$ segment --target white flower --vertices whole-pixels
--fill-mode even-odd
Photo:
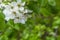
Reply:
[[[0,6],[1,9],[5,7],[5,4],[1,3]]]
[[[8,21],[10,20],[10,17],[5,17],[5,20]]]
[[[32,11],[27,9],[26,9],[25,8],[24,13],[32,13]]]
[[[24,7],[20,7],[19,9],[22,13],[24,11]]]
[[[9,10],[5,9],[4,11],[3,9],[3,12],[5,16],[5,20],[9,21],[7,20],[11,19],[14,19],[15,17],[15,15],[11,12],[13,11]]]
[[[23,19],[14,19],[14,23],[20,23],[25,24],[25,20]]]
[[[14,7],[13,10],[10,5],[6,5],[4,10],[3,11],[3,12],[5,16],[5,20],[9,21],[7,19],[7,18],[10,19],[14,19],[16,15],[16,13],[18,13],[17,9],[18,11],[18,9]]]
[[[17,2],[23,2],[21,0],[17,0]]]
[[[21,12],[24,11],[24,7],[23,6],[25,5],[25,1],[24,3],[18,2],[13,2],[10,4],[8,4],[12,6],[11,7],[15,8],[16,11],[17,9],[21,11]]]
[[[25,2],[20,1],[22,0],[17,0],[17,4],[21,4],[19,5],[24,6],[25,4]]]
[[[15,16],[17,17],[14,19],[14,23],[20,23],[25,24],[26,20],[27,22],[27,17],[25,16],[21,13]]]
[[[22,0],[17,0],[17,2],[12,2],[4,6],[5,8],[3,11],[4,16],[5,14],[5,20],[9,21],[11,19],[15,20],[14,21],[14,23],[20,23],[25,24],[25,22],[26,22],[28,17],[25,15],[23,14],[26,13],[31,13],[32,11],[24,8],[25,4],[25,2],[20,1]]]
[[[16,2],[11,2],[9,5],[14,7],[18,4]]]

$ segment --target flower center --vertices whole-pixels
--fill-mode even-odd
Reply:
[[[15,17],[18,19],[19,19],[19,17]]]
[[[22,5],[18,4],[16,5],[19,7]]]
[[[12,9],[15,7],[11,6],[11,10]]]
[[[16,12],[13,11],[13,14],[16,15]]]

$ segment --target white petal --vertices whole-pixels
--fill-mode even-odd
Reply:
[[[19,23],[19,19],[14,19],[14,23]]]
[[[22,13],[24,11],[24,7],[20,7],[19,9]]]
[[[14,23],[20,23],[25,24],[25,20],[23,19],[14,19]]]
[[[29,10],[25,9],[24,13],[28,13],[28,11]]]
[[[0,4],[0,8],[1,8],[5,7],[5,4]]]
[[[9,16],[11,13],[11,11],[5,9],[4,11],[3,9],[3,12],[5,16]]]
[[[25,2],[24,2],[20,4],[22,5],[20,6],[25,6]]]
[[[15,15],[12,14],[8,17],[10,17],[10,19],[15,19]]]
[[[8,21],[10,20],[10,17],[5,17],[5,20]]]
[[[14,10],[15,12],[18,11],[18,7],[15,6],[13,9],[11,9],[9,10],[13,12]]]
[[[31,13],[33,11],[26,9],[25,9],[24,13]]]
[[[23,1],[20,0],[18,0],[16,1],[21,3]]]
[[[12,2],[10,5],[15,7],[17,4],[16,2]]]
[[[24,19],[20,19],[19,21],[20,23],[25,24],[25,20]]]
[[[2,8],[2,5],[0,3],[0,8]]]
[[[12,7],[9,5],[5,5],[5,9],[9,9],[8,10]]]

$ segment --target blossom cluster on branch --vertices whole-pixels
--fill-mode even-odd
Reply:
[[[10,19],[13,19],[14,20],[14,23],[22,23],[22,24],[25,24],[26,21],[27,21],[28,16],[24,14],[27,14],[27,13],[32,13],[32,10],[29,10],[29,9],[25,8],[25,4],[26,2],[23,2],[21,0],[17,0],[16,2],[15,1],[8,4],[4,4],[2,3],[0,4],[0,8],[2,8],[3,9],[3,14],[5,15],[5,19],[6,21],[9,21]],[[3,8],[4,8],[4,9]]]

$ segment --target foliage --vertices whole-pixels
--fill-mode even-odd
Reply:
[[[18,23],[16,24],[12,21],[14,20],[9,20],[8,22],[5,20],[4,19],[5,17],[2,11],[2,9],[0,9],[0,40],[60,40],[60,0],[21,0],[25,2],[26,2],[26,7],[31,10],[32,10],[34,11],[30,14],[28,14],[32,16],[30,19],[29,17],[25,24]],[[15,0],[5,0],[7,1],[3,0],[3,3],[6,4],[13,1],[17,1]]]

